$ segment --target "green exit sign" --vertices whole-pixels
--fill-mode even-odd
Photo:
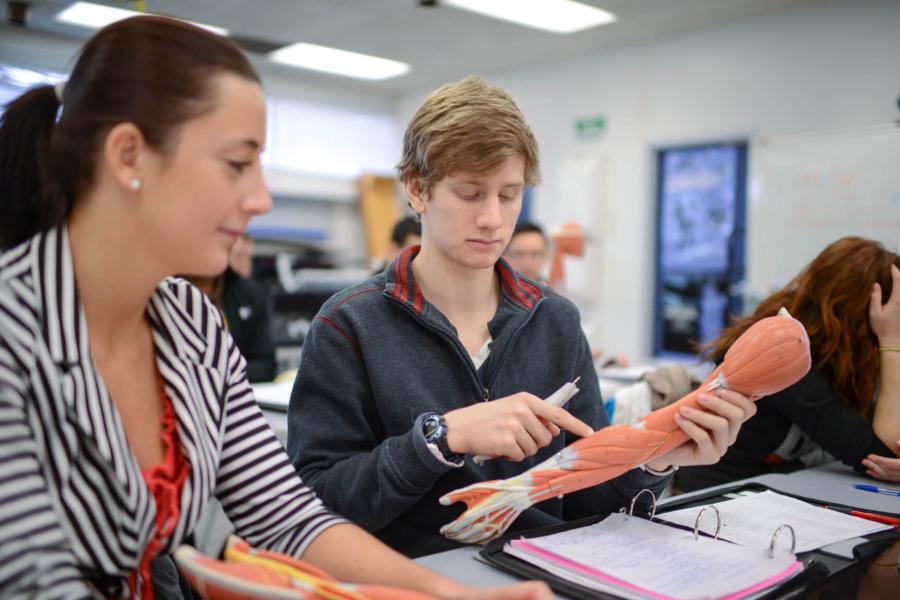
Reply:
[[[583,136],[592,137],[601,134],[605,131],[607,124],[607,119],[603,116],[595,116],[577,119],[575,122],[575,129],[576,133],[579,137]]]

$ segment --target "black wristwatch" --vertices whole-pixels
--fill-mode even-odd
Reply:
[[[423,433],[427,444],[436,448],[447,462],[456,464],[463,462],[463,456],[453,452],[449,447],[447,436],[447,425],[443,416],[437,413],[430,413],[425,416],[422,423]]]

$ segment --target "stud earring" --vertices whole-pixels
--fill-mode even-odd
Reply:
[[[134,191],[139,191],[141,188],[141,180],[137,178],[133,178],[130,182],[129,185],[130,189]]]

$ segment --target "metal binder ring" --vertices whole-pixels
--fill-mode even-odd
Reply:
[[[787,524],[781,524],[774,532],[770,542],[769,555],[770,558],[774,557],[776,540],[780,532],[785,528],[791,532],[791,542],[790,553],[794,555],[796,546],[796,536],[795,531],[791,525]]]
[[[719,535],[721,527],[721,516],[717,507],[713,505],[709,505],[703,507],[699,512],[695,521],[693,533],[695,541],[698,538],[701,516],[707,509],[711,509],[715,511],[717,522],[715,533],[713,539],[716,540]]]
[[[633,516],[633,513],[636,501],[641,495],[646,492],[651,495],[652,501],[652,508],[649,520],[652,520],[654,518],[657,507],[657,500],[655,494],[650,490],[645,488],[639,491],[632,499],[628,513],[628,516]]]

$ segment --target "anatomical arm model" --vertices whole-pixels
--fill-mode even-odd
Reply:
[[[374,585],[353,585],[339,582],[330,575],[308,563],[277,552],[256,549],[237,537],[231,536],[224,551],[225,561],[204,556],[189,546],[183,545],[176,550],[175,559],[182,574],[201,597],[207,600],[438,600],[435,597],[410,590]]]
[[[734,390],[754,400],[780,391],[799,381],[809,370],[811,362],[808,337],[802,324],[782,309],[777,316],[761,319],[742,334],[728,350],[722,362],[699,388],[670,405],[650,413],[635,426],[623,425],[608,426],[570,445],[547,460],[519,475],[505,480],[492,480],[464,487],[441,497],[443,505],[464,501],[469,508],[455,520],[442,528],[441,533],[451,539],[466,543],[484,543],[502,534],[522,511],[539,502],[597,485],[614,478],[641,464],[663,455],[685,442],[689,437],[675,422],[674,416],[682,406],[705,410],[697,401],[699,394],[720,388]]]

